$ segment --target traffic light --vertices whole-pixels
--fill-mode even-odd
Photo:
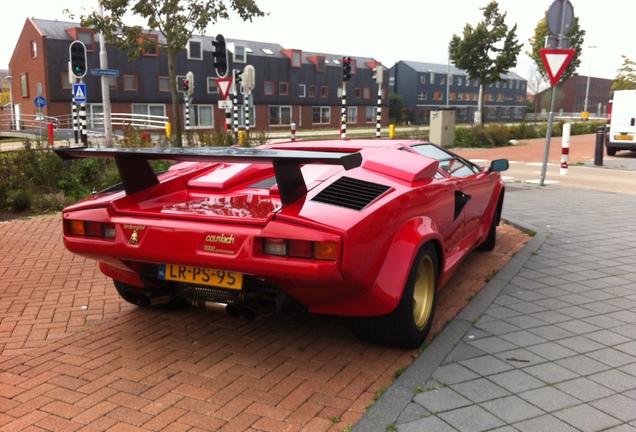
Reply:
[[[378,63],[373,69],[372,75],[372,79],[378,84],[382,84],[383,80],[383,69],[382,65]]]
[[[194,92],[195,83],[194,82],[194,76],[192,72],[187,72],[184,82],[184,91],[186,94],[190,94]]]
[[[69,52],[71,67],[71,73],[77,78],[82,78],[86,75],[87,69],[86,48],[83,42],[77,40],[72,42],[69,48]]]
[[[242,84],[242,76],[243,72],[237,69],[233,70],[235,88],[236,90],[236,94],[240,93],[240,89]]]
[[[342,78],[344,82],[346,82],[350,80],[351,76],[351,64],[352,60],[351,57],[343,57],[342,64],[342,74],[343,74]]]
[[[213,62],[216,73],[219,78],[224,78],[227,76],[228,68],[228,56],[225,39],[220,33],[212,42],[214,48],[213,57]]]

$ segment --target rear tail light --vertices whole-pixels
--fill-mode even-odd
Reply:
[[[277,238],[263,238],[263,250],[266,255],[305,259],[326,260],[335,261],[337,256],[337,244],[334,242],[321,242],[298,240],[283,239]]]
[[[115,225],[110,223],[106,223],[78,220],[67,220],[66,222],[68,235],[96,238],[115,239]]]

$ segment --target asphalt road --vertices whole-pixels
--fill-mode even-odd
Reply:
[[[561,174],[562,144],[562,139],[558,137],[551,138],[548,161],[544,183],[545,187],[553,184],[603,191],[636,194],[636,152],[628,152],[622,151],[611,157],[603,155],[602,165],[595,165],[595,134],[571,136],[568,158],[568,166],[565,174]],[[488,165],[491,160],[499,158],[507,158],[510,162],[510,169],[501,175],[507,183],[527,183],[540,184],[542,170],[546,144],[545,138],[522,140],[519,145],[502,148],[482,149],[452,149],[459,154],[477,163]]]

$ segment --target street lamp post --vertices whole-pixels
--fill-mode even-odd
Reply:
[[[10,105],[11,119],[9,125],[11,131],[13,129],[13,125],[15,121],[14,116],[14,109],[12,95],[12,84],[13,76],[7,74],[6,79],[9,84],[10,101]]]
[[[586,89],[584,105],[584,112],[588,114],[588,103],[589,89],[591,73],[592,61],[592,56],[590,52],[590,54],[589,69],[587,78]],[[597,46],[588,46],[587,48],[594,49],[592,48],[597,48]]]

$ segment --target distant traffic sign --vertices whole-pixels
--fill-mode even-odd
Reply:
[[[101,69],[97,68],[99,69],[92,69],[91,72],[92,75],[103,76],[115,77],[119,77],[119,70],[111,69]]]
[[[37,108],[42,109],[46,104],[46,100],[45,98],[41,96],[36,96],[38,97],[34,98],[34,103]]]
[[[77,83],[73,84],[73,96],[76,103],[86,103],[87,101],[86,87],[85,83]]]
[[[575,54],[577,52],[573,49],[544,49],[546,48],[540,50],[540,52],[544,65],[552,86],[555,86],[561,77],[569,63]]]
[[[219,92],[224,100],[227,99],[230,87],[232,83],[232,78],[217,78],[216,81],[219,91]]]

